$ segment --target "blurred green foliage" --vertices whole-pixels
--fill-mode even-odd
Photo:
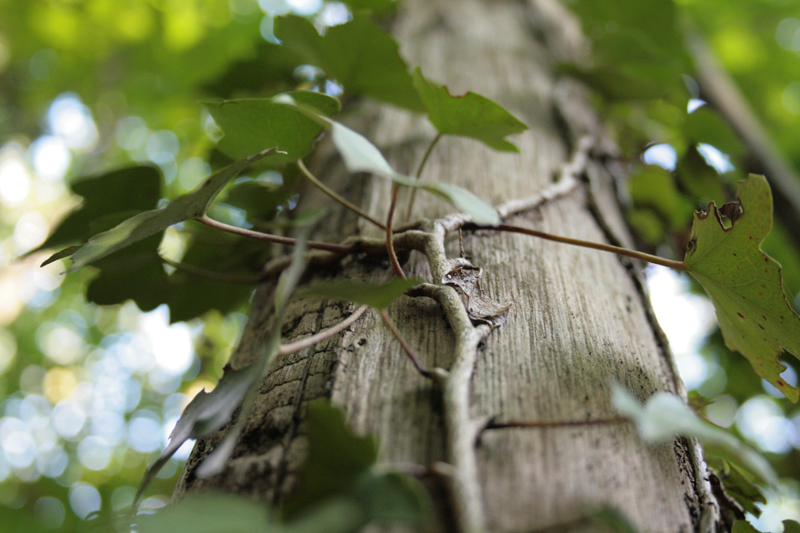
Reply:
[[[222,132],[198,101],[271,96],[287,90],[314,89],[334,94],[342,88],[413,110],[421,109],[410,75],[396,59],[396,46],[359,11],[354,19],[360,38],[350,43],[339,26],[322,37],[314,31],[342,12],[340,3],[320,2],[314,15],[279,0],[93,0],[44,0],[36,2],[0,2],[0,292],[0,523],[9,530],[77,530],[98,500],[106,512],[129,504],[147,466],[159,455],[166,434],[187,402],[202,387],[212,387],[237,340],[251,287],[229,280],[256,276],[270,251],[243,239],[189,223],[137,243],[140,263],[108,261],[97,269],[59,276],[69,266],[61,260],[38,270],[46,254],[35,252],[59,219],[80,200],[84,209],[45,243],[46,248],[76,243],[123,220],[113,198],[135,211],[149,210],[194,188],[203,178],[231,161],[214,147]],[[730,200],[737,182],[751,170],[748,150],[713,108],[703,104],[691,56],[684,47],[686,31],[700,31],[724,68],[732,75],[774,141],[795,168],[800,168],[800,147],[797,143],[800,101],[800,6],[775,0],[583,0],[567,3],[578,13],[593,44],[592,65],[560,65],[562,73],[580,78],[596,91],[594,99],[632,168],[624,193],[630,197],[629,221],[639,232],[641,247],[682,258],[688,236],[691,210]],[[691,383],[701,412],[764,450],[782,477],[800,481],[800,411],[754,375],[746,359],[726,349],[718,332],[711,334],[696,359],[704,366],[703,378]],[[248,173],[223,193],[223,201],[212,208],[215,219],[258,225],[286,223],[278,216],[291,209],[298,181],[294,171],[261,168]],[[798,230],[776,225],[763,248],[783,264],[784,288],[792,299],[800,292],[800,253],[790,237]],[[151,487],[145,507],[161,507],[171,492],[182,464],[174,459]],[[173,271],[158,260],[157,251],[168,259],[209,268],[229,281],[217,283],[189,270]],[[331,51],[326,43],[344,41],[343,48],[376,52],[358,64]],[[753,503],[762,497],[724,464],[719,467]],[[392,1],[345,1],[354,10],[391,11]],[[800,514],[796,499],[782,506],[782,517]],[[171,287],[168,319],[163,307],[143,315],[165,301],[167,277]],[[273,32],[296,41],[296,49],[278,44]],[[174,358],[158,352],[167,341],[175,344]],[[657,146],[674,156],[674,161],[655,158]],[[358,66],[378,68],[385,76],[366,75]],[[765,517],[764,528],[778,524],[776,511]],[[790,361],[785,380],[798,380]],[[86,176],[104,176],[101,188]],[[294,12],[275,26],[274,16]],[[391,61],[381,62],[380,50],[393,56]]]

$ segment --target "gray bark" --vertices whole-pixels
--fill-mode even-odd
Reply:
[[[494,330],[470,324],[454,288],[429,286],[428,297],[402,297],[389,312],[426,367],[451,370],[439,385],[418,375],[377,313],[368,312],[345,332],[313,348],[279,359],[262,387],[245,430],[225,472],[208,480],[197,480],[192,469],[221,437],[199,440],[175,494],[216,486],[278,503],[299,483],[296,472],[306,446],[302,433],[303,404],[312,398],[327,397],[342,408],[355,431],[377,436],[383,463],[451,464],[444,489],[434,494],[445,497],[438,528],[494,531],[591,530],[584,518],[589,507],[606,504],[621,510],[641,532],[708,531],[718,516],[698,447],[682,438],[661,447],[643,445],[630,423],[612,423],[565,427],[492,429],[478,435],[485,420],[557,422],[606,421],[616,416],[609,402],[608,379],[616,379],[643,400],[661,389],[685,395],[665,340],[651,312],[638,266],[614,255],[547,242],[524,236],[484,231],[464,234],[465,258],[483,269],[482,288],[493,301],[512,304],[505,324]],[[541,1],[405,0],[393,29],[409,64],[419,64],[428,78],[448,85],[453,95],[472,90],[497,101],[531,127],[515,139],[521,154],[498,154],[471,140],[444,138],[433,152],[422,178],[457,184],[504,208],[509,223],[582,239],[632,246],[617,198],[613,154],[580,87],[553,74],[554,63],[582,54],[579,28],[556,3]],[[394,109],[366,107],[368,119],[360,124],[398,170],[411,173],[435,132],[420,118]],[[384,220],[390,196],[387,182],[347,175],[325,145],[314,165],[319,176],[348,194],[361,194],[365,210]],[[284,330],[287,343],[341,322],[354,308],[346,304],[305,300],[294,303]],[[271,319],[271,284],[257,290],[250,319],[231,364],[236,369],[252,361]],[[405,271],[439,285],[459,254],[458,241],[448,238],[443,259],[434,239],[404,263]],[[371,228],[345,213],[328,218],[318,237],[336,241],[352,233],[382,237]],[[333,275],[376,279],[386,273],[386,260],[348,258]],[[432,197],[418,196],[414,215],[433,220],[451,213],[452,207]],[[314,277],[330,276],[333,272],[316,270]]]

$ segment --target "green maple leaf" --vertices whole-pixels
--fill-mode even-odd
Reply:
[[[688,270],[703,286],[714,304],[720,328],[728,348],[742,353],[749,361],[757,374],[781,390],[786,397],[796,403],[800,395],[800,390],[788,384],[779,375],[787,368],[776,359],[784,349],[800,358],[800,318],[791,307],[784,294],[779,264],[761,250],[761,244],[772,227],[772,196],[766,177],[751,175],[739,184],[737,201],[718,207],[712,202],[706,211],[696,212],[690,242],[683,262]],[[725,228],[724,219],[730,220],[730,227]]]
[[[414,85],[427,111],[431,122],[441,134],[446,134],[473,138],[498,151],[515,152],[519,151],[515,145],[505,139],[506,136],[526,131],[528,127],[495,102],[485,97],[472,92],[459,96],[452,96],[446,87],[434,84],[423,77],[421,70],[418,66],[412,74]]]

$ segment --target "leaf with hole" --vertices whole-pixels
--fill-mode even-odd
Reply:
[[[505,139],[506,136],[522,132],[528,129],[526,125],[513,116],[501,106],[487,98],[472,92],[459,96],[452,96],[446,87],[434,84],[424,78],[418,66],[413,72],[414,85],[428,113],[428,118],[440,134],[455,135],[475,139],[498,151],[518,152],[517,146]]]
[[[68,271],[73,272],[87,265],[163,230],[170,226],[186,220],[200,218],[205,214],[211,203],[228,182],[254,162],[273,153],[276,149],[272,148],[255,155],[245,158],[226,167],[208,178],[192,192],[172,200],[165,208],[142,212],[126,220],[108,231],[95,235],[83,246],[72,255],[73,265]]]
[[[356,280],[343,280],[319,282],[297,291],[295,297],[300,298],[312,297],[348,301],[360,304],[365,304],[380,310],[387,308],[392,302],[410,289],[425,281],[417,278],[404,279],[400,278],[394,278],[386,283],[373,283]]]
[[[645,442],[656,443],[668,441],[677,436],[694,437],[700,440],[706,448],[711,449],[714,454],[740,466],[756,476],[762,482],[775,486],[777,479],[777,475],[765,457],[727,431],[702,420],[678,397],[666,392],[659,392],[650,397],[643,407],[628,391],[618,384],[612,382],[612,403],[620,414],[630,419],[636,424],[640,436]]]
[[[797,402],[800,390],[788,384],[780,375],[787,368],[777,360],[783,349],[800,358],[800,319],[788,302],[784,294],[779,264],[761,250],[761,244],[772,227],[772,196],[766,177],[751,174],[746,180],[739,183],[738,199],[721,207],[712,202],[705,211],[695,213],[691,237],[684,261],[691,274],[701,283],[714,304],[720,328],[728,348],[742,353],[749,361],[757,374],[779,389],[793,402]]]

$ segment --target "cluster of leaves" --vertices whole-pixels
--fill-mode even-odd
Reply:
[[[269,80],[271,97],[206,102],[206,109],[224,132],[215,156],[233,161],[206,179],[196,190],[156,209],[161,196],[159,173],[151,167],[133,167],[77,182],[72,189],[85,199],[81,207],[66,218],[42,248],[75,244],[52,256],[51,261],[72,256],[71,272],[91,264],[100,271],[87,290],[90,301],[112,305],[132,298],[143,311],[168,303],[173,321],[195,318],[212,308],[225,312],[240,306],[251,289],[229,281],[235,277],[256,280],[269,255],[262,245],[238,236],[222,235],[184,222],[203,219],[213,212],[215,199],[224,193],[224,203],[246,210],[248,222],[260,228],[300,217],[290,209],[298,184],[292,164],[309,155],[318,136],[326,129],[351,173],[368,173],[432,193],[471,215],[476,225],[495,226],[501,221],[494,208],[464,189],[399,174],[366,138],[328,117],[339,111],[339,100],[315,91],[286,91],[285,75]],[[734,156],[743,155],[742,147],[714,111],[704,108],[687,115],[674,112],[688,102],[680,75],[690,68],[677,28],[675,6],[666,0],[633,9],[627,4],[608,0],[575,4],[596,44],[594,67],[563,66],[564,71],[583,79],[611,101],[640,100],[676,133],[671,142],[680,149],[677,175],[648,166],[632,178],[631,192],[636,203],[630,219],[655,241],[663,239],[666,230],[680,231],[696,202],[722,199],[726,187],[696,151],[698,143],[709,143]],[[798,392],[779,377],[783,368],[776,360],[783,347],[800,356],[800,322],[785,300],[777,265],[759,249],[771,226],[772,200],[765,180],[753,176],[742,185],[737,203],[740,213],[711,205],[705,214],[696,216],[684,267],[700,281],[714,301],[727,346],[748,356],[756,372],[797,402]],[[459,98],[426,79],[418,68],[411,72],[398,54],[397,43],[374,24],[367,13],[355,10],[351,21],[320,34],[306,18],[291,16],[276,19],[274,32],[284,45],[264,45],[256,63],[270,62],[284,75],[297,64],[315,65],[344,88],[345,96],[365,96],[415,112],[424,112],[441,135],[457,135],[475,139],[499,151],[517,151],[506,138],[526,127],[494,102],[470,92]],[[374,446],[353,437],[340,439],[347,471],[325,472],[318,454],[320,431],[339,432],[330,413],[315,420],[315,409],[310,409],[309,438],[311,445],[304,492],[287,505],[287,518],[297,517],[297,510],[320,506],[301,521],[275,525],[276,531],[330,530],[332,517],[351,516],[343,530],[356,530],[368,521],[421,516],[418,503],[403,478],[373,474]],[[186,439],[208,435],[223,426],[279,349],[279,324],[260,361],[261,371],[250,369],[227,374],[211,394],[200,393],[186,410],[159,462],[165,461]],[[261,530],[268,519],[261,508],[224,500],[189,502],[141,524],[159,530],[215,504],[242,517],[241,530]],[[177,270],[169,276],[157,251],[166,227],[183,224],[189,245]],[[277,187],[253,180],[230,183],[251,167],[261,169],[281,169],[285,184]],[[359,302],[365,288],[340,285],[314,288],[307,294]],[[412,281],[389,287],[365,304],[381,309],[416,282]],[[223,463],[235,442],[236,431],[213,462],[213,470]],[[296,261],[286,284],[287,294],[292,292],[303,267]],[[231,94],[252,89],[252,79],[242,79],[239,88],[224,87]],[[764,466],[744,460],[750,471],[768,480]],[[228,283],[204,279],[198,272],[228,277]],[[275,304],[280,313],[287,297]],[[609,21],[619,28],[609,32]]]

